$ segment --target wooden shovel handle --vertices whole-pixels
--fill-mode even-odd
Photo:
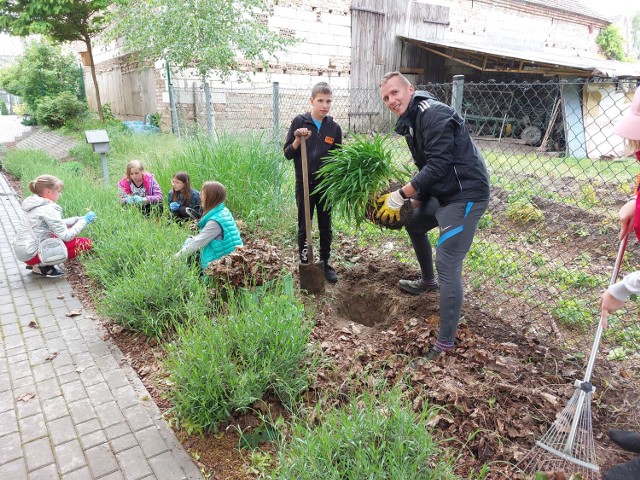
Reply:
[[[303,187],[305,218],[306,241],[307,245],[307,253],[308,263],[313,263],[314,259],[312,247],[310,201],[309,199],[310,195],[309,189],[308,166],[306,143],[305,136],[300,136],[301,146],[302,173],[303,177]]]

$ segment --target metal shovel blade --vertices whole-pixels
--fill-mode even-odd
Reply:
[[[325,289],[324,262],[318,262],[314,263],[299,263],[299,273],[300,289],[304,290],[309,294],[323,293]]]

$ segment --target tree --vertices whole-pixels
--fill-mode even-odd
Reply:
[[[207,78],[213,72],[219,73],[224,81],[233,72],[240,72],[239,57],[254,69],[258,64],[266,65],[270,56],[294,41],[280,37],[267,26],[268,10],[265,0],[119,0],[119,7],[115,13],[117,20],[109,36],[115,38],[121,35],[127,48],[144,59],[155,60],[165,59],[171,65],[183,70],[190,68],[196,69],[204,84],[207,113],[207,132],[213,134],[212,117],[210,111],[210,93]]]
[[[634,53],[636,59],[640,59],[640,11],[632,17],[631,22],[631,33],[630,31],[632,49]]]
[[[46,96],[53,97],[66,91],[77,97],[81,89],[81,81],[76,62],[72,55],[63,55],[61,49],[44,42],[32,42],[26,47],[24,56],[15,63],[0,70],[0,87],[12,94],[21,97],[28,107],[31,114],[35,115],[39,102]]]
[[[611,24],[600,31],[596,39],[596,43],[600,46],[607,58],[622,61],[625,59],[624,44],[625,43],[624,38],[620,32],[619,28],[615,25]]]
[[[91,72],[95,90],[97,107],[101,122],[104,122],[98,84],[94,65],[91,39],[105,28],[105,18],[104,13],[111,2],[104,0],[0,0],[0,30],[16,36],[27,36],[31,34],[43,34],[58,42],[82,41],[86,46],[91,65]]]

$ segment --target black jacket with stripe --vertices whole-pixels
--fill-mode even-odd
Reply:
[[[394,131],[405,137],[415,163],[419,170],[411,181],[413,187],[420,192],[421,197],[434,196],[444,205],[460,200],[475,201],[488,200],[490,195],[490,183],[489,176],[484,160],[475,143],[470,136],[463,118],[450,107],[438,101],[431,93],[416,90],[406,111],[397,121]]]

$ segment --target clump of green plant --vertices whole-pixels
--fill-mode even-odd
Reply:
[[[150,125],[160,128],[160,124],[162,117],[161,113],[159,112],[153,112],[155,113],[149,115],[148,120]]]
[[[0,115],[8,115],[9,113],[6,103],[2,100],[0,100]]]
[[[54,96],[45,96],[37,103],[36,116],[37,122],[42,125],[46,125],[52,128],[59,128],[68,121],[76,118],[86,111],[86,107],[85,103],[78,100],[74,94],[67,92],[63,92]]]
[[[132,275],[124,275],[113,278],[111,283],[105,286],[104,297],[100,303],[100,310],[115,321],[130,330],[158,339],[164,338],[190,319],[206,315],[210,309],[206,286],[200,279],[196,268],[191,268],[183,261],[171,262],[170,273],[167,272],[167,260],[172,254],[167,252],[163,254],[148,254],[135,264],[130,256],[128,264],[132,271]]]
[[[202,317],[191,325],[178,328],[178,340],[168,346],[167,366],[174,389],[170,394],[178,420],[183,427],[194,432],[207,432],[216,429],[218,423],[228,418],[236,411],[246,411],[256,400],[260,399],[269,391],[278,396],[285,405],[291,405],[309,385],[308,346],[312,327],[303,306],[296,298],[292,290],[280,283],[271,288],[231,295],[226,304],[220,303],[217,318]]]
[[[323,412],[319,406],[315,412],[319,417],[316,427],[302,420],[292,422],[290,439],[279,448],[279,465],[271,478],[282,479],[315,480],[321,478],[326,480],[353,479],[406,479],[441,480],[458,478],[453,472],[447,455],[442,452],[427,426],[438,410],[426,404],[415,414],[398,387],[393,390],[381,393],[379,398],[368,392],[352,398],[347,406]]]
[[[596,42],[606,56],[610,59],[621,61],[625,60],[625,55],[624,48],[625,40],[616,24],[611,24],[601,30],[596,38]]]
[[[509,203],[506,212],[507,217],[512,221],[516,223],[526,224],[529,223],[536,223],[544,220],[544,214],[532,201],[528,196],[522,195],[518,195],[509,199]]]
[[[598,318],[595,311],[583,300],[567,299],[565,300],[561,300],[553,307],[551,309],[552,314],[563,324],[567,326],[583,330],[594,322],[594,319]]]
[[[387,145],[388,136],[384,136],[377,134],[371,139],[364,135],[354,134],[352,140],[344,143],[341,147],[330,151],[319,171],[320,183],[315,191],[321,194],[327,205],[335,212],[354,222],[358,226],[366,219],[379,223],[371,213],[373,205],[373,211],[377,210],[375,203],[376,198],[382,193],[387,192],[391,183],[400,183],[409,176],[407,171],[394,165],[391,153]],[[383,226],[394,228],[390,225]]]
[[[192,186],[197,189],[206,181],[214,179],[224,184],[227,190],[227,199],[224,204],[233,212],[235,218],[242,218],[248,229],[264,229],[276,232],[292,232],[295,225],[295,209],[293,189],[293,179],[289,177],[288,172],[291,167],[283,161],[281,150],[274,148],[272,142],[266,141],[261,135],[245,134],[241,137],[219,133],[217,138],[198,136],[187,139],[178,153],[170,155],[158,155],[157,161],[147,162],[164,190],[170,188],[172,178],[176,171],[184,170],[190,173]]]

